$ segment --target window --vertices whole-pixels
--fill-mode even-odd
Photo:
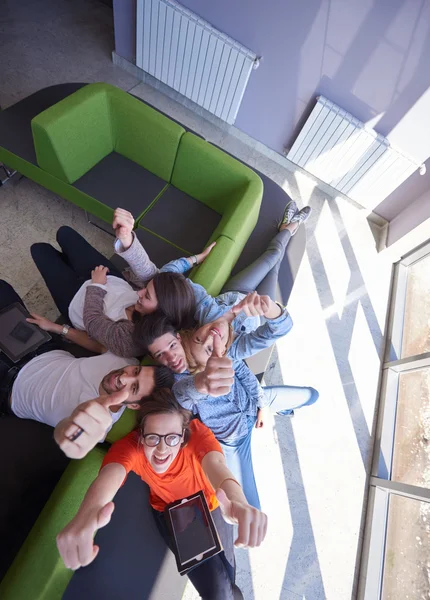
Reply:
[[[386,351],[381,380],[380,405],[376,430],[374,457],[369,484],[369,498],[361,567],[358,597],[363,600],[419,600],[429,597],[430,583],[430,242],[405,257],[394,266]]]

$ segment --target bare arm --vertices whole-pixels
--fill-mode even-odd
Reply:
[[[110,463],[103,468],[88,490],[82,503],[76,515],[72,520],[57,536],[57,546],[66,567],[75,570],[82,566],[90,564],[96,557],[99,551],[99,547],[93,544],[93,539],[96,531],[109,523],[114,507],[112,500],[122,483],[126,475],[126,470],[120,463]]]
[[[246,547],[252,547],[259,546],[264,539],[267,531],[267,516],[259,510],[249,505],[241,487],[227,466],[224,455],[220,452],[216,451],[210,451],[202,458],[202,467],[207,477],[217,493],[224,519],[228,522],[238,524],[238,536],[235,542],[235,546]]]
[[[68,331],[64,337],[70,341],[86,349],[96,353],[102,353],[106,352],[106,348],[97,341],[90,338],[86,331],[83,331],[70,327]],[[28,318],[27,321],[36,325],[45,331],[51,332],[60,335],[62,335],[63,326],[53,322],[35,313],[32,313],[32,318]]]

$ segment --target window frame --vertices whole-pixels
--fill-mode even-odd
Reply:
[[[367,508],[359,575],[357,599],[362,600],[380,600],[382,594],[388,514],[391,495],[398,495],[430,504],[430,489],[391,480],[399,384],[400,374],[430,366],[430,352],[398,359],[401,354],[409,267],[430,255],[430,240],[424,243],[403,257],[393,267],[387,322],[387,334],[378,395],[379,399],[375,430],[375,440],[370,474],[368,480]]]

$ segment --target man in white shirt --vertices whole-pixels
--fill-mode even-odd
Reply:
[[[113,424],[119,419],[126,407],[138,409],[142,401],[151,394],[155,387],[173,387],[173,376],[170,370],[164,367],[141,366],[136,358],[122,358],[109,352],[100,355],[84,358],[76,358],[61,347],[60,338],[56,336],[14,364],[4,355],[0,353],[0,412],[13,414],[20,418],[35,420],[56,427],[55,439],[62,449],[67,440],[80,438],[78,446],[85,446],[87,434],[92,431],[94,419],[107,425],[98,442],[102,440]],[[0,279],[0,309],[16,302],[23,303],[10,284]]]

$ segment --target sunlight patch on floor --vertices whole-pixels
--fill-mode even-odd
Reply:
[[[342,245],[340,241],[338,232],[331,213],[328,202],[323,206],[315,232],[315,236],[318,246],[322,261],[322,265],[325,270],[329,284],[333,301],[332,307],[341,319],[351,273]]]

